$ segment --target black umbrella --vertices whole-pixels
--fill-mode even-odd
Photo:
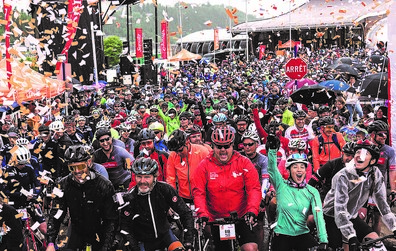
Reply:
[[[388,73],[386,72],[382,72],[384,73],[379,73],[366,76],[363,80],[362,82],[361,89],[362,90],[361,95],[364,96],[370,96],[371,98],[375,98],[388,99]]]
[[[332,103],[332,102],[336,97],[336,93],[332,90],[326,89],[326,88],[318,84],[314,84],[316,85],[304,86],[292,93],[290,97],[291,97],[294,102],[309,105],[313,104],[311,103],[317,104],[321,104]]]
[[[382,55],[373,55],[369,58],[369,62],[372,64],[374,64],[382,69],[382,71],[388,67],[388,58]]]
[[[359,75],[358,70],[351,65],[345,64],[338,64],[332,69],[339,73],[343,73],[355,76],[357,76]]]
[[[335,63],[340,64],[345,64],[352,65],[353,63],[351,58],[347,57],[342,57],[337,59],[336,58]]]

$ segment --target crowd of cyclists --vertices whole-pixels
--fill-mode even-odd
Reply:
[[[105,88],[100,90],[75,92],[68,101],[60,97],[51,100],[24,102],[19,111],[10,110],[3,113],[0,126],[2,163],[1,178],[0,222],[2,226],[0,244],[1,250],[26,250],[28,243],[22,231],[25,227],[22,209],[27,209],[35,231],[44,234],[43,250],[203,250],[197,237],[210,238],[210,250],[236,250],[231,239],[235,239],[241,250],[311,250],[360,250],[360,244],[368,238],[377,239],[381,232],[381,220],[396,236],[396,219],[389,206],[396,200],[396,159],[394,149],[388,145],[389,128],[386,107],[355,103],[347,108],[345,100],[349,94],[340,92],[333,103],[304,105],[293,103],[285,86],[287,79],[282,68],[286,59],[269,57],[264,60],[251,59],[248,63],[237,57],[231,57],[218,67],[196,64],[184,64],[178,72],[161,76],[161,84],[142,83],[131,88]],[[309,77],[318,81],[333,78],[334,73],[324,71],[325,65],[345,55],[365,60],[365,50],[350,56],[348,50],[321,50],[317,52],[301,52],[300,56],[309,61],[310,69]],[[369,225],[365,220],[368,205],[375,205],[373,222]],[[339,74],[347,82],[353,85],[359,76]],[[270,245],[264,245],[264,237],[270,233]],[[376,66],[368,65],[367,72],[376,70]],[[228,224],[215,223],[224,218]],[[356,129],[347,131],[343,130],[346,126]]]

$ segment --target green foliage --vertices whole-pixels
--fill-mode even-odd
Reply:
[[[199,31],[207,29],[212,29],[216,27],[225,28],[230,25],[230,20],[225,11],[225,7],[222,5],[215,5],[205,4],[197,6],[193,8],[189,5],[188,8],[181,7],[180,11],[177,4],[173,7],[165,6],[158,4],[158,43],[161,43],[160,27],[160,23],[164,18],[163,14],[164,9],[169,18],[174,18],[169,24],[169,32],[177,32],[177,26],[179,26],[180,14],[181,13],[182,18],[183,36]],[[135,40],[134,35],[134,28],[143,28],[143,39],[153,38],[153,44],[155,41],[155,18],[154,16],[155,8],[153,4],[144,4],[143,6],[135,5],[130,8],[130,41],[133,42]],[[112,24],[104,25],[104,32],[108,35],[117,35],[126,41],[127,31],[127,21],[125,16],[121,17],[122,9],[114,13],[115,20]],[[245,19],[245,13],[239,10],[236,14],[241,24]],[[180,37],[179,33],[176,37],[171,37],[171,43],[175,43]],[[256,20],[255,16],[249,15],[248,16],[249,21]],[[210,27],[204,24],[204,23],[209,20],[213,23]],[[140,19],[140,23],[136,22]],[[226,7],[231,9],[233,7]],[[118,22],[119,27],[116,26]]]
[[[104,39],[104,55],[108,57],[109,57],[109,65],[112,66],[116,65],[119,63],[120,59],[119,57],[122,52],[122,48],[123,44],[121,39],[117,36],[109,36]]]

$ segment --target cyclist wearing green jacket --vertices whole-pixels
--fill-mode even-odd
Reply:
[[[180,121],[179,116],[175,108],[170,108],[166,114],[163,113],[159,106],[157,106],[159,112],[158,115],[162,118],[166,125],[166,132],[168,136],[175,130],[180,128]],[[190,106],[190,104],[188,105],[185,104],[181,109],[180,112],[181,113],[187,110]]]
[[[289,173],[289,180],[284,180],[277,167],[277,149],[279,148],[280,142],[278,138],[270,134],[267,139],[266,148],[268,152],[268,171],[273,185],[276,191],[277,197],[277,221],[274,230],[275,234],[272,243],[273,250],[280,250],[284,251],[293,250],[307,250],[312,247],[319,246],[317,250],[326,250],[328,241],[323,215],[321,199],[318,191],[313,187],[307,184],[305,180],[306,170],[308,163],[307,158],[305,154],[293,154],[287,159],[286,166]],[[314,219],[317,227],[319,244],[311,234],[306,222],[310,212],[313,212]]]

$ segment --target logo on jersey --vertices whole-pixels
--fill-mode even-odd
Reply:
[[[177,202],[178,199],[177,196],[174,196],[172,199],[173,202]]]
[[[213,180],[217,178],[218,176],[219,175],[215,172],[210,172],[210,179]]]

